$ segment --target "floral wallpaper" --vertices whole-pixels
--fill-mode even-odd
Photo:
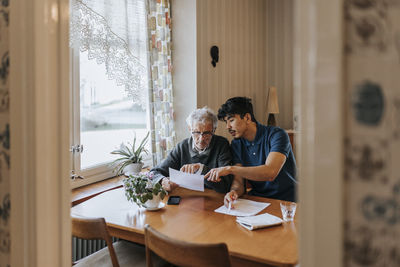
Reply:
[[[345,54],[346,102],[345,165],[345,200],[346,206],[345,223],[344,266],[364,267],[373,266],[377,267],[392,266],[400,266],[400,207],[400,43],[400,0],[345,0]]]
[[[0,267],[9,267],[10,259],[10,227],[9,223],[10,213],[10,183],[9,179],[10,157],[9,111],[9,27],[9,0],[1,0],[0,3]]]

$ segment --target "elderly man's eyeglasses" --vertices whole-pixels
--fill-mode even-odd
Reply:
[[[213,134],[213,132],[209,131],[202,132],[194,131],[193,133],[192,131],[192,135],[196,138],[200,138],[198,137],[203,136],[205,138],[210,138]]]

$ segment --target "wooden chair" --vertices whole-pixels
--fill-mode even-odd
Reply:
[[[90,266],[111,266],[115,267],[130,266],[145,266],[145,262],[146,260],[144,247],[136,244],[124,241],[119,241],[113,244],[106,225],[104,218],[99,218],[89,219],[72,217],[72,235],[79,238],[91,240],[96,239],[100,239],[105,240],[108,248],[104,248],[78,261],[75,267]]]
[[[231,266],[227,245],[225,243],[213,244],[196,244],[172,239],[157,231],[148,225],[145,225],[146,263],[147,261],[147,267],[153,267],[151,256],[153,252],[163,259],[175,265],[182,266],[201,267],[205,266],[210,267],[227,267]]]

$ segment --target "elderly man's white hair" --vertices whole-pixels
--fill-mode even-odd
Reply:
[[[212,123],[213,125],[213,129],[214,131],[217,127],[218,119],[213,110],[206,106],[205,107],[197,109],[190,113],[186,120],[188,126],[191,128],[196,124],[201,124]]]

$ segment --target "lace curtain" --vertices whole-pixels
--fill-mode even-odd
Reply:
[[[148,0],[147,8],[148,18],[148,26],[150,73],[151,77],[149,86],[150,94],[150,102],[152,137],[153,163],[157,164],[161,162],[175,145],[176,137],[174,126],[173,94],[172,92],[171,38],[170,0]]]
[[[146,28],[146,0],[136,0],[132,1],[122,0],[71,0],[71,19],[70,46],[79,47],[81,52],[87,51],[90,59],[96,59],[98,64],[105,63],[108,78],[116,81],[117,85],[125,86],[125,89],[134,102],[143,106],[147,103],[148,79],[147,35]]]

